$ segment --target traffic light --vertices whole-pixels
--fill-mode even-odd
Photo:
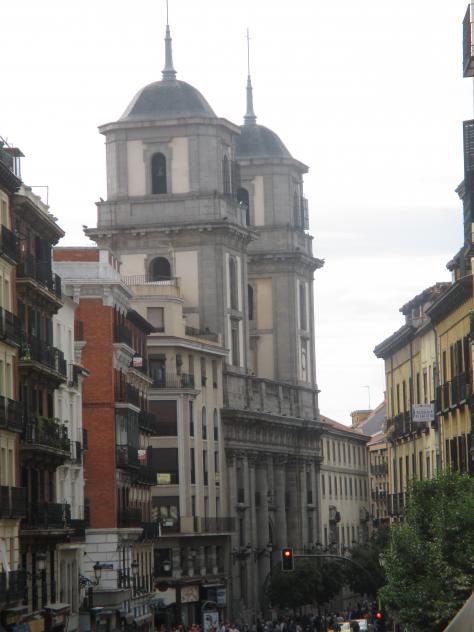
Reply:
[[[283,571],[294,571],[294,565],[293,548],[282,548],[281,551],[281,567]]]
[[[378,632],[385,632],[386,628],[384,619],[383,614],[379,611],[377,611],[375,615],[375,630]]]

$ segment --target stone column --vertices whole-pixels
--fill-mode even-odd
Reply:
[[[249,536],[248,541],[251,545],[252,549],[247,558],[247,578],[249,590],[248,595],[248,607],[255,611],[257,604],[257,584],[258,580],[257,573],[257,558],[256,553],[258,546],[257,521],[257,517],[255,500],[256,494],[256,465],[258,453],[254,452],[250,452],[246,454],[249,467],[249,495],[247,501],[249,507],[248,511],[249,517]]]
[[[297,473],[299,477],[299,486],[301,493],[300,513],[301,535],[301,544],[306,545],[312,541],[309,539],[308,528],[307,489],[306,478],[307,460],[303,458],[300,462],[300,466],[297,469]]]
[[[287,518],[285,503],[286,485],[286,471],[287,455],[278,455],[273,459],[274,475],[274,501],[276,506],[275,525],[275,544],[279,549],[288,545]]]
[[[288,545],[295,547],[300,547],[302,543],[301,538],[301,531],[300,527],[301,519],[301,500],[298,485],[298,460],[294,457],[290,457],[288,461],[286,473],[287,493],[289,501],[289,505],[287,509],[288,541]]]
[[[313,503],[315,507],[313,520],[314,536],[314,542],[318,542],[323,543],[321,519],[321,509],[320,511],[321,503],[320,476],[319,467],[313,459],[310,464],[311,470],[311,478],[313,490]]]
[[[260,455],[256,465],[257,469],[257,491],[260,496],[260,505],[257,509],[257,550],[258,570],[257,595],[259,606],[258,610],[262,611],[261,593],[264,582],[271,568],[271,554],[265,550],[270,542],[269,527],[268,494],[268,456]]]

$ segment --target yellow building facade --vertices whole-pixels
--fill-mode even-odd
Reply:
[[[391,519],[398,519],[402,514],[412,479],[420,480],[433,477],[442,466],[441,432],[438,426],[435,410],[437,364],[437,334],[428,314],[430,309],[449,288],[450,283],[437,283],[414,298],[399,310],[405,315],[405,324],[395,333],[377,346],[374,351],[376,355],[384,360],[387,398],[387,428],[386,432],[388,471],[388,511]],[[421,409],[425,412],[425,420],[418,421],[418,414]]]

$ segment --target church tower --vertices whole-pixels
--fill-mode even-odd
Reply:
[[[239,132],[238,126],[217,116],[199,91],[187,83],[176,79],[176,72],[173,66],[170,30],[167,24],[165,42],[165,65],[161,80],[148,85],[138,92],[120,119],[99,128],[106,140],[107,182],[107,200],[98,203],[98,226],[86,233],[100,245],[108,247],[120,256],[122,277],[149,281],[179,278],[183,310],[187,326],[197,331],[220,334],[228,351],[227,363],[243,371],[247,365],[248,333],[245,318],[247,291],[246,251],[251,235],[245,221],[245,213],[237,202],[238,176],[235,159],[235,139]]]
[[[297,384],[307,391],[308,397],[316,391],[314,345],[313,274],[324,262],[312,256],[312,238],[307,232],[309,228],[307,199],[303,196],[303,176],[308,170],[307,166],[293,158],[279,137],[271,130],[257,123],[254,111],[251,79],[249,73],[247,85],[247,109],[240,135],[236,140],[236,156],[240,169],[241,183],[237,195],[246,212],[247,221],[259,236],[248,247],[248,293],[250,336],[250,352],[249,363],[252,371],[260,377]],[[315,398],[313,416],[317,417],[317,404]]]

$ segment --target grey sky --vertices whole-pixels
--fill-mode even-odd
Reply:
[[[462,79],[462,22],[468,0],[400,0],[396,3],[379,0],[169,0],[174,60],[179,78],[199,88],[218,115],[240,124],[244,113],[246,73],[246,27],[251,33],[251,65],[257,121],[275,130],[294,156],[311,167],[304,184],[309,202],[315,255],[326,259],[326,266],[316,274],[317,364],[321,412],[346,423],[351,409],[367,407],[367,384],[371,387],[372,406],[378,403],[383,394],[383,366],[372,354],[373,346],[401,326],[400,306],[427,286],[450,277],[444,265],[462,244],[461,205],[454,190],[462,178],[462,120],[472,118],[472,81]],[[160,78],[164,60],[165,0],[84,0],[77,2],[58,0],[0,2],[2,32],[0,134],[24,150],[23,179],[31,185],[48,185],[51,209],[67,233],[64,245],[83,243],[82,224],[95,225],[95,201],[106,196],[104,147],[96,126],[118,118],[140,87]]]

